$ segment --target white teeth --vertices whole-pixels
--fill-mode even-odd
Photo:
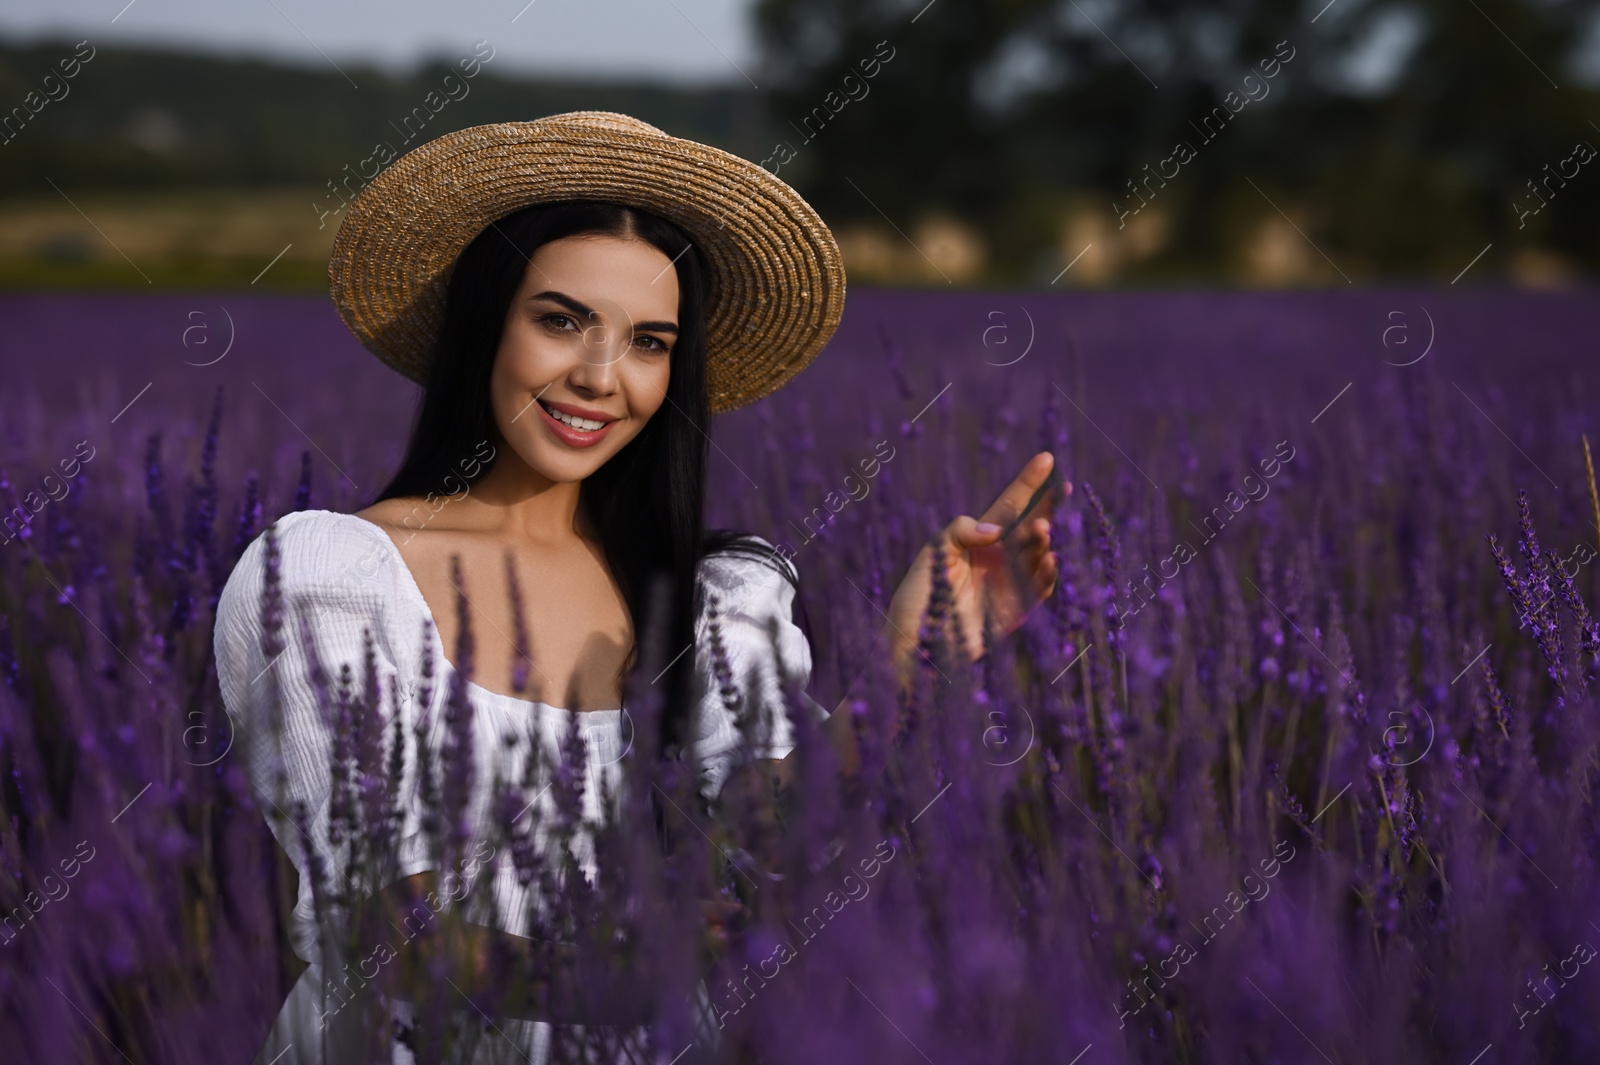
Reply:
[[[570,427],[580,431],[589,432],[596,431],[608,423],[569,415],[549,407],[544,407],[553,417]]]

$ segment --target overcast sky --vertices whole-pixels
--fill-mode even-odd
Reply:
[[[747,0],[131,0],[3,0],[0,4],[0,35],[12,41],[64,35],[98,44],[177,44],[225,54],[248,53],[337,65],[360,59],[404,66],[427,54],[466,55],[474,41],[487,39],[495,49],[494,69],[596,77],[728,83],[756,77]]]

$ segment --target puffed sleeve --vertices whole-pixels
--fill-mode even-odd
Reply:
[[[757,547],[770,554],[764,558],[733,551],[710,554],[701,561],[700,576],[707,602],[696,622],[697,669],[701,695],[697,709],[695,749],[701,768],[701,793],[714,802],[739,757],[740,737],[735,718],[724,703],[714,673],[714,658],[710,640],[709,605],[714,598],[718,606],[720,634],[731,676],[744,701],[759,711],[750,758],[783,758],[793,750],[793,727],[783,709],[782,683],[768,626],[776,621],[776,650],[783,668],[800,688],[802,705],[821,722],[829,713],[804,691],[812,672],[811,649],[803,631],[791,620],[796,587],[776,566],[787,566],[791,575],[797,578],[792,562],[784,559],[761,537],[751,537]]]
[[[394,630],[395,566],[401,564],[380,528],[362,529],[346,517],[321,510],[287,514],[275,523],[278,607],[267,598],[269,555],[264,532],[242,554],[218,600],[214,644],[220,688],[253,791],[274,835],[301,874],[293,925],[294,950],[305,960],[314,962],[317,917],[312,877],[336,888],[346,880],[347,847],[334,845],[329,838],[333,793],[332,757],[340,726],[337,707],[342,667],[348,663],[355,693],[364,690],[368,632],[381,695],[375,714],[365,717],[388,767],[395,694],[399,699],[406,740],[398,789],[402,814],[396,833],[396,861],[381,882],[352,884],[364,894],[432,866],[413,785],[414,763],[409,742],[415,722],[414,680],[397,668],[396,640],[422,636]],[[270,658],[267,626],[277,620]],[[294,822],[301,803],[305,813],[304,828]],[[314,867],[306,869],[308,847]]]

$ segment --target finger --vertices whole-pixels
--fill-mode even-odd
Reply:
[[[1027,567],[1035,569],[1054,555],[1047,541],[1042,538],[1030,542],[1022,553],[1022,557]]]
[[[1052,595],[1060,577],[1060,557],[1046,545],[1041,545],[1037,551],[1029,551],[1024,566],[1027,576],[1027,586],[1033,589],[1035,595],[1041,599]]]
[[[1030,522],[1016,524],[1010,534],[1001,534],[1006,537],[1003,544],[1012,572],[1013,579],[1021,583],[1038,565],[1041,559],[1050,549],[1050,519],[1038,518]]]
[[[1058,583],[1060,575],[1059,559],[1052,553],[1047,558],[1045,564],[1039,572],[1039,580],[1040,598],[1046,598],[1053,595]]]
[[[1003,526],[993,523],[983,523],[968,515],[961,515],[956,518],[946,527],[945,535],[949,542],[958,547],[966,549],[992,545],[997,541],[1003,530]]]
[[[1012,522],[1019,516],[1037,491],[1046,484],[1054,467],[1054,459],[1050,452],[1040,452],[1032,457],[1023,467],[1017,476],[1003,491],[983,514],[979,520],[1004,526]]]
[[[1047,583],[1059,569],[1059,557],[1047,548],[1041,547],[1036,550],[1031,549],[1022,556],[1022,568],[1033,584]]]

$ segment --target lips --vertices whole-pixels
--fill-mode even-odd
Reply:
[[[601,411],[572,404],[542,399],[538,401],[554,413],[567,416],[567,420],[576,419],[602,423],[618,420],[617,416]],[[598,425],[574,425],[573,427],[585,431],[595,431]]]
[[[616,420],[607,415],[577,407],[540,400],[536,404],[540,410],[542,420],[559,442],[575,448],[586,448],[598,444],[608,433]],[[575,418],[585,419],[591,424],[596,421],[605,421],[598,429],[583,430],[564,423],[552,411]]]

